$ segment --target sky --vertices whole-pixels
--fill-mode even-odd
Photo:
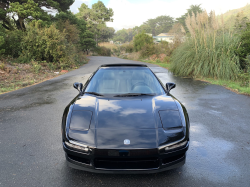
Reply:
[[[244,6],[250,3],[250,0],[226,0],[228,1],[222,0],[102,0],[106,7],[113,9],[114,13],[114,21],[110,23],[107,23],[107,26],[112,27],[116,30],[119,30],[125,28],[132,28],[136,26],[140,26],[144,22],[151,18],[156,18],[157,16],[166,15],[176,18],[186,13],[186,11],[192,4],[195,5],[201,4],[201,8],[207,10],[205,11],[209,12],[213,9],[217,15],[227,12],[229,10],[236,9]],[[74,13],[78,13],[78,9],[82,3],[86,4],[91,8],[92,4],[96,3],[99,0],[75,0],[75,2],[70,8]]]

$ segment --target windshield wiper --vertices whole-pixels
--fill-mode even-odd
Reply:
[[[151,94],[137,93],[128,93],[124,94],[116,95],[113,97],[124,97],[137,96],[145,96],[143,95],[149,96],[153,96],[156,94]]]
[[[100,94],[95,92],[85,92],[85,93],[94,95],[99,96],[104,96]]]

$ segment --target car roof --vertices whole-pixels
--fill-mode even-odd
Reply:
[[[99,68],[106,67],[126,67],[130,66],[131,68],[131,66],[136,67],[149,67],[147,65],[143,64],[136,64],[132,63],[130,64],[120,63],[118,64],[104,64],[100,66],[99,67]]]

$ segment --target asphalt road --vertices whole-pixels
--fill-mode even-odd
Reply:
[[[61,186],[122,186],[198,186],[250,186],[250,97],[234,93],[222,87],[190,79],[186,79],[174,76],[165,69],[154,65],[148,64],[156,74],[163,82],[176,82],[177,88],[170,92],[185,105],[189,113],[191,124],[191,140],[186,163],[183,167],[157,174],[139,175],[126,175],[94,174],[69,168],[66,164],[61,142],[61,116],[66,105],[77,95],[77,91],[71,86],[73,82],[85,82],[88,77],[99,65],[109,63],[133,63],[135,62],[111,57],[91,57],[90,62],[81,68],[34,86],[29,87],[16,91],[0,95],[0,186]]]

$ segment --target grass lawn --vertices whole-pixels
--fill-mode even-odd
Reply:
[[[235,92],[242,94],[249,95],[250,97],[250,86],[246,87],[241,86],[241,83],[240,82],[232,81],[221,80],[217,80],[210,78],[206,78],[202,79],[199,79],[207,82],[208,82],[212,84],[220,85],[225,87]]]

